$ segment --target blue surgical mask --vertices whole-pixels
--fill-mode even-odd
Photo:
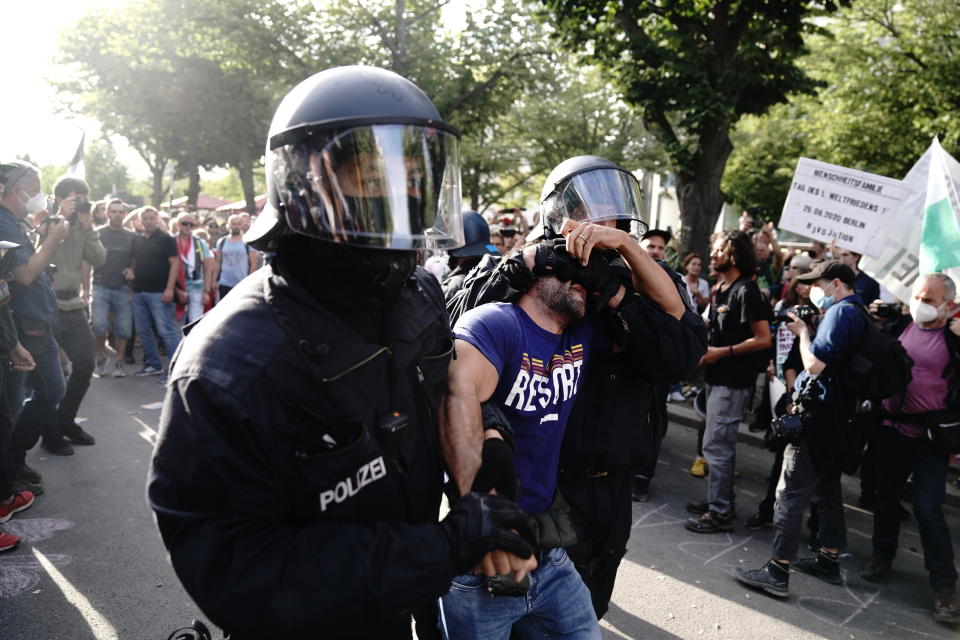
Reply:
[[[829,307],[833,305],[835,301],[835,296],[833,295],[827,296],[825,292],[821,287],[815,285],[811,287],[810,294],[810,302],[822,311],[826,311]]]

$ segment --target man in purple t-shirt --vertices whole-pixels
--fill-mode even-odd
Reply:
[[[934,595],[935,620],[950,623],[960,622],[960,611],[956,598],[957,575],[951,538],[943,512],[948,454],[937,449],[926,436],[923,420],[925,414],[951,407],[958,409],[957,387],[960,377],[960,319],[947,326],[955,308],[956,286],[950,278],[942,274],[921,275],[914,285],[910,308],[912,322],[904,316],[899,340],[914,362],[911,382],[904,393],[885,400],[882,405],[888,417],[878,431],[875,443],[877,490],[872,541],[873,554],[860,571],[861,578],[876,582],[888,577],[897,550],[900,521],[900,497],[908,476],[913,475],[913,507],[923,547],[925,563]]]
[[[599,306],[594,296],[601,292],[611,309],[617,309],[626,292],[609,274],[600,280],[594,279],[592,249],[617,250],[630,268],[627,277],[644,283],[652,298],[678,318],[684,307],[669,276],[624,231],[600,224],[572,224],[563,249],[558,251],[550,241],[526,247],[521,256],[508,257],[538,276],[515,303],[494,303],[478,307],[462,315],[454,327],[457,354],[449,369],[448,391],[440,421],[444,455],[459,493],[489,490],[489,486],[476,486],[482,475],[491,475],[488,454],[503,434],[488,428],[481,417],[481,404],[486,402],[499,408],[509,424],[514,446],[513,458],[496,466],[513,468],[520,483],[518,503],[529,515],[545,511],[554,503],[560,449],[566,424],[591,354],[620,347],[603,341],[590,318],[584,319],[587,306]],[[492,552],[478,565],[476,573],[457,576],[442,601],[441,625],[447,638],[508,639],[512,629],[522,637],[598,640],[601,636],[588,590],[563,549],[539,540],[537,559],[522,560],[503,552]],[[511,574],[519,583],[529,571],[530,587],[526,597],[491,597],[487,590],[487,576]]]

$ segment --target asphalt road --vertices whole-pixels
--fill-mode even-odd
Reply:
[[[28,462],[44,474],[47,492],[31,507],[2,527],[24,538],[19,549],[0,555],[0,637],[5,640],[106,639],[164,640],[172,630],[201,615],[180,586],[166,558],[144,497],[145,478],[160,411],[143,406],[158,402],[163,394],[157,378],[95,379],[80,413],[89,419],[83,425],[98,439],[94,447],[77,447],[77,454],[66,459],[48,455],[39,449],[29,454]],[[801,574],[792,576],[790,598],[782,602],[741,586],[731,577],[735,565],[759,566],[768,558],[772,532],[738,529],[730,534],[700,535],[684,530],[686,500],[705,498],[705,482],[687,474],[695,446],[695,430],[675,423],[669,430],[649,502],[634,505],[634,530],[620,574],[611,609],[601,624],[605,639],[724,638],[738,640],[823,638],[853,640],[860,638],[910,639],[958,637],[957,630],[932,621],[931,599],[914,522],[905,522],[901,536],[902,549],[890,581],[882,586],[866,583],[855,573],[870,549],[871,515],[852,507],[847,511],[851,555],[843,559],[844,586],[831,586]],[[771,454],[742,442],[739,453],[738,507],[741,522],[749,516],[762,494]],[[856,480],[848,481],[845,492],[848,504],[857,498]],[[960,510],[947,508],[952,531],[960,524]]]

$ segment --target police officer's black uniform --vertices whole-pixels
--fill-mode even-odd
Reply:
[[[267,183],[272,205],[247,237],[257,248],[277,250],[270,265],[250,275],[188,332],[173,362],[147,494],[179,579],[203,611],[234,638],[411,638],[410,611],[443,595],[454,576],[471,568],[488,550],[498,547],[528,558],[533,548],[510,530],[530,530],[520,509],[501,496],[465,495],[442,522],[437,523],[443,477],[435,416],[454,344],[438,283],[415,263],[415,250],[427,236],[442,247],[457,243],[460,225],[456,140],[442,128],[434,106],[412,83],[388,71],[355,67],[317,73],[289,94],[275,115],[268,152]],[[429,199],[431,192],[453,195],[445,210]]]

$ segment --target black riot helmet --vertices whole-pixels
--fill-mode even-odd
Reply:
[[[464,246],[448,251],[448,255],[459,258],[473,257],[487,255],[499,255],[499,251],[490,242],[490,230],[488,224],[479,213],[471,210],[463,210]]]
[[[460,207],[460,176],[459,133],[444,123],[430,99],[412,82],[390,71],[372,67],[352,66],[327,69],[304,80],[287,94],[278,107],[270,127],[266,149],[267,206],[245,237],[246,242],[263,251],[276,247],[273,241],[287,235],[297,234],[341,246],[408,252],[424,248],[443,249],[461,246],[463,234]]]
[[[565,160],[552,170],[545,183],[540,196],[540,213],[544,228],[545,238],[558,237],[564,221],[570,219],[580,222],[598,222],[614,220],[619,228],[639,238],[646,230],[648,226],[641,216],[642,206],[642,196],[639,183],[632,173],[612,161],[596,156],[578,156]]]

